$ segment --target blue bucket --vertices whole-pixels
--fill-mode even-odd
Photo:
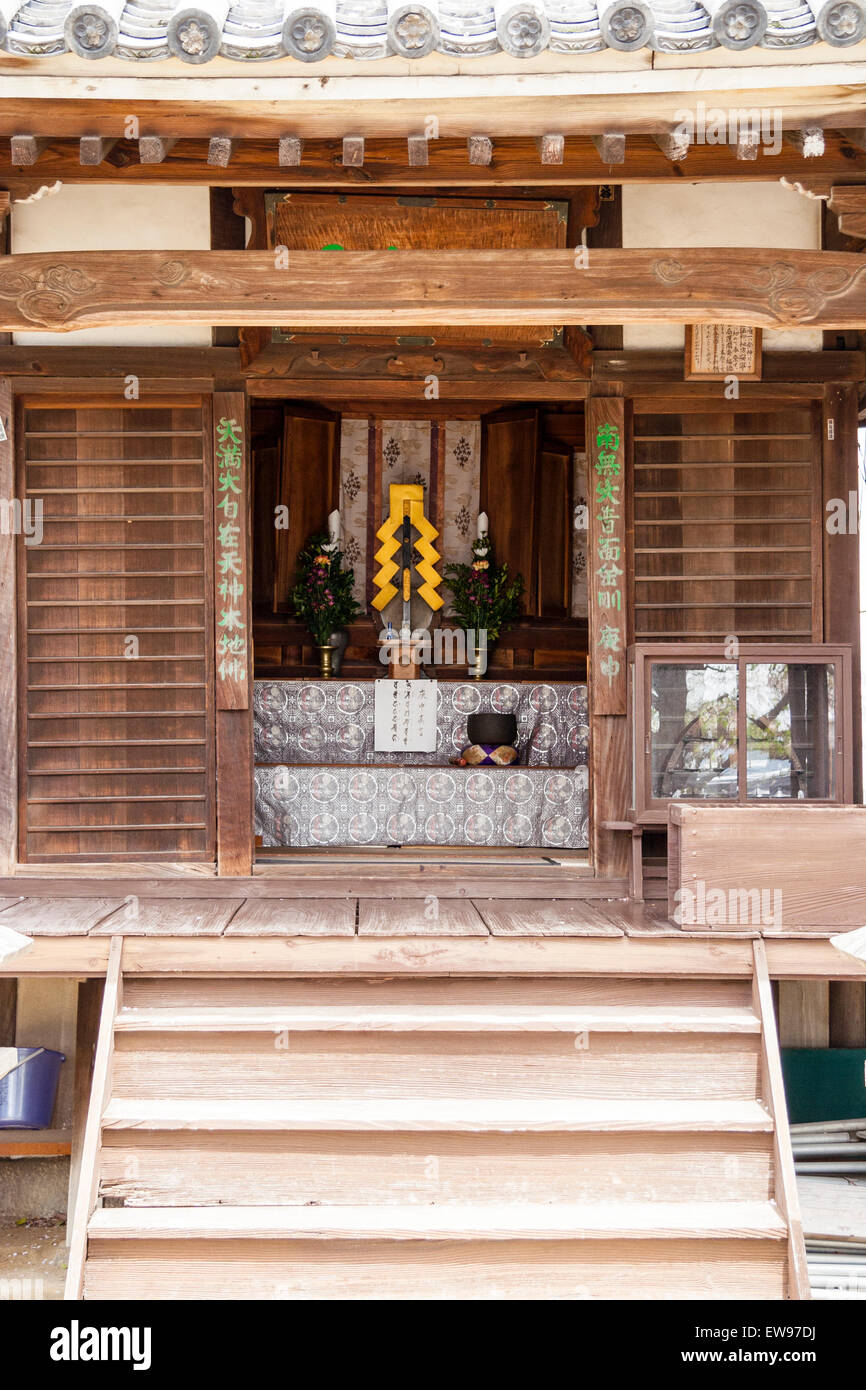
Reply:
[[[66,1059],[63,1053],[41,1048],[19,1047],[17,1051],[18,1063],[0,1082],[0,1129],[43,1129],[50,1128],[61,1066]]]

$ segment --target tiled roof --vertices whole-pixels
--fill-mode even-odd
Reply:
[[[488,0],[272,0],[199,0],[195,5],[171,0],[97,0],[92,4],[67,0],[0,0],[0,43],[9,53],[37,57],[72,52],[83,58],[96,59],[111,55],[139,63],[173,56],[189,64],[205,64],[218,55],[243,63],[283,57],[307,63],[333,56],[357,59],[421,58],[433,51],[465,59],[504,51],[516,58],[532,58],[544,50],[564,54],[592,53],[607,48],[628,52],[643,48],[670,53],[701,52],[721,45],[734,51],[759,45],[774,49],[806,47],[820,41],[843,48],[866,39],[866,0],[659,0]]]

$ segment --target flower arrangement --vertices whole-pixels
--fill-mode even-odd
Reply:
[[[291,600],[296,616],[306,624],[319,648],[328,645],[331,634],[364,611],[353,597],[354,572],[351,568],[343,569],[343,555],[338,546],[330,541],[326,531],[313,534],[299,556],[296,582],[291,592]]]
[[[451,617],[463,630],[486,631],[488,644],[492,644],[519,615],[525,584],[521,574],[510,578],[507,563],[496,565],[489,536],[485,533],[474,541],[472,546],[473,560],[471,564],[448,565],[444,567],[445,584],[451,591],[453,598]]]

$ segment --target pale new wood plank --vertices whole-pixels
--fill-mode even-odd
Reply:
[[[298,979],[267,975],[243,978],[187,976],[126,977],[124,996],[126,1009],[208,1008],[213,1009],[331,1006],[451,1005],[465,1008],[531,1006],[545,1007],[714,1008],[752,1009],[751,983],[747,980],[632,978],[529,977],[525,976],[413,978],[366,977]]]
[[[522,1095],[491,1101],[483,1097],[445,1100],[428,1096],[413,1099],[347,1098],[336,1104],[318,1099],[301,1101],[208,1099],[198,1100],[111,1098],[103,1115],[105,1129],[274,1131],[505,1132],[674,1132],[772,1132],[772,1119],[760,1102],[698,1099],[691,1101],[622,1100],[573,1098],[548,1101]]]
[[[492,936],[532,936],[621,937],[623,932],[595,909],[595,904],[566,902],[543,902],[516,899],[507,901],[476,901],[476,906]]]
[[[487,929],[472,902],[458,899],[441,899],[432,891],[428,897],[415,899],[360,898],[358,902],[358,935],[396,937],[407,936],[487,936]]]
[[[106,935],[111,933],[107,925],[118,909],[123,907],[124,899],[116,897],[34,897],[28,896],[9,906],[2,913],[3,924],[28,935],[63,936],[85,935],[100,923],[106,923]]]
[[[407,975],[479,974],[666,975],[673,978],[699,974],[728,978],[753,975],[748,941],[707,939],[648,940],[628,939],[615,932],[611,939],[563,938],[526,941],[497,938],[427,938],[388,940],[358,936],[353,939],[222,939],[209,941],[130,939],[125,957],[126,973],[260,974],[269,970],[286,975]],[[837,962],[842,958],[829,945],[820,942]],[[837,967],[838,978],[845,978],[845,961]],[[856,962],[858,972],[866,978],[866,966]]]
[[[635,1095],[660,1102],[703,1098],[750,1100],[758,1097],[759,1037],[734,1034],[483,1033],[468,1037],[461,1033],[297,1032],[266,1043],[256,1034],[117,1033],[114,1068],[114,1095],[119,1098],[236,1099],[287,1101],[330,1099],[335,1108],[355,1096],[420,1102],[433,1095],[441,1099],[489,1099],[504,1105],[516,1094],[530,1093],[549,1100]]]
[[[285,1241],[94,1241],[87,1267],[86,1299],[247,1300],[251,1299],[404,1300],[610,1300],[777,1299],[784,1297],[784,1270],[777,1240],[649,1240],[558,1242],[553,1260],[549,1241],[368,1241],[360,1261],[355,1242],[294,1241],[287,1261]]]
[[[308,1007],[138,1008],[125,1009],[117,1018],[117,1031],[139,1033],[153,1030],[196,1033],[316,1031],[540,1032],[677,1033],[759,1033],[761,1023],[748,1008],[611,1006],[607,1007],[529,1006],[485,1004],[475,1008],[456,1005],[371,1005],[312,1005]]]
[[[355,898],[343,898],[306,900],[297,898],[277,899],[245,899],[226,928],[226,936],[353,936],[355,931]]]
[[[704,1202],[603,1202],[583,1204],[538,1203],[359,1206],[273,1206],[186,1208],[105,1208],[95,1211],[89,1223],[90,1237],[104,1239],[238,1238],[264,1240],[276,1238],[356,1240],[375,1239],[475,1240],[546,1239],[694,1239],[715,1238],[784,1239],[788,1231],[772,1203]]]
[[[800,1176],[797,1180],[798,1197],[802,1207],[802,1225],[807,1239],[837,1240],[841,1242],[866,1241],[866,1185],[861,1181],[853,1182],[844,1177],[822,1177]]]
[[[177,1206],[336,1203],[370,1204],[495,1201],[588,1202],[614,1190],[636,1201],[704,1201],[710,1192],[717,1201],[767,1201],[772,1195],[770,1167],[772,1136],[767,1133],[466,1133],[232,1132],[109,1130],[104,1133],[101,1162],[101,1195],[122,1200],[125,1205]]]
[[[776,1186],[776,1200],[787,1224],[789,1297],[807,1301],[811,1296],[787,1108],[771,986],[768,970],[765,945],[761,939],[753,942],[754,964],[754,1004],[762,1022],[762,1074],[764,1099],[774,1120],[774,1162]]]
[[[127,899],[122,911],[122,925],[117,923],[117,918],[102,923],[94,929],[92,935],[96,936],[121,931],[127,936],[211,937],[220,935],[232,918],[238,906],[237,900],[136,898]]]
[[[98,1189],[98,1165],[103,1111],[111,1091],[115,1017],[122,1000],[122,969],[123,937],[114,937],[111,941],[96,1046],[89,1104],[81,1152],[78,1185],[72,1212],[68,1262],[64,1299],[76,1301],[82,1297],[88,1223],[96,1202]]]

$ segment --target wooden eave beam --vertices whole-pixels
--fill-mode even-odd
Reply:
[[[0,262],[0,331],[63,330],[111,325],[201,323],[264,327],[290,323],[298,329],[385,328],[458,325],[617,324],[633,322],[704,323],[723,321],[770,328],[858,329],[866,319],[866,260],[851,253],[767,249],[690,248],[673,250],[593,250],[587,266],[576,267],[572,250],[392,251],[291,251],[289,270],[276,268],[270,251],[181,251],[41,253],[8,256]]]
[[[79,138],[53,138],[40,148],[37,170],[12,162],[9,141],[0,140],[0,186],[31,191],[34,177],[41,181],[199,184],[317,189],[445,187],[489,188],[514,187],[565,190],[569,185],[608,182],[760,180],[765,181],[817,179],[838,183],[866,182],[866,152],[839,132],[826,130],[824,155],[807,158],[787,140],[775,156],[759,143],[742,143],[739,149],[693,142],[684,156],[673,158],[674,148],[666,137],[628,133],[622,163],[607,164],[588,135],[564,138],[560,151],[557,136],[496,139],[490,164],[470,163],[465,140],[445,138],[427,141],[421,136],[364,140],[363,167],[343,164],[343,140],[303,140],[298,135],[233,140],[229,165],[209,163],[211,139],[142,135],[138,142],[118,139],[109,159],[94,168],[81,165]],[[561,152],[561,163],[552,161]]]

